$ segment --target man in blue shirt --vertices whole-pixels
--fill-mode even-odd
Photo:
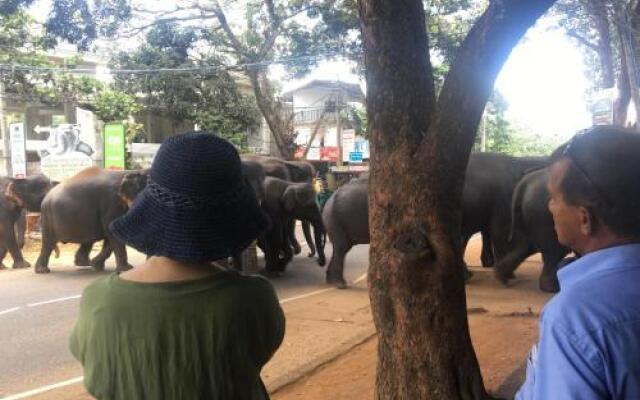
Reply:
[[[526,381],[516,396],[516,400],[613,399],[640,400],[640,135],[615,127],[602,126],[593,128],[574,137],[570,142],[554,152],[548,185],[550,194],[549,209],[553,216],[558,240],[582,256],[557,272],[561,290],[545,307],[541,318],[539,343],[531,351],[528,360]]]

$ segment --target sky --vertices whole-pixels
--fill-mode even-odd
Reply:
[[[543,18],[528,32],[524,40],[515,48],[500,74],[495,87],[505,96],[509,105],[507,116],[511,122],[534,134],[563,139],[567,138],[577,131],[591,125],[585,93],[588,86],[581,50],[559,30],[550,29],[550,20]],[[283,81],[282,85],[284,92],[312,79],[342,80],[354,83],[360,82],[364,89],[364,83],[356,76],[351,73],[351,64],[344,62],[322,62],[319,67],[303,80]],[[284,76],[282,65],[271,69],[271,78],[280,79]],[[41,19],[46,15],[46,4],[51,0],[40,0],[38,9]],[[152,3],[157,4],[157,0],[140,0]]]
[[[559,142],[569,138],[576,132],[591,125],[591,119],[585,94],[588,86],[583,59],[579,49],[559,30],[549,29],[548,22],[542,21],[528,32],[524,40],[515,48],[497,79],[496,87],[505,97],[509,104],[507,116],[510,121],[530,133],[556,139]],[[311,79],[324,79],[343,80],[355,83],[360,82],[358,77],[350,73],[351,65],[347,62],[324,62],[310,75],[302,80],[283,82],[284,91],[294,88]],[[282,74],[282,66],[274,69],[272,76],[279,78]]]

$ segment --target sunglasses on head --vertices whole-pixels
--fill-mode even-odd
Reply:
[[[612,206],[612,203],[605,193],[590,177],[577,159],[574,153],[575,151],[575,144],[584,133],[585,132],[580,132],[573,136],[565,146],[563,150],[561,155],[570,159],[574,167],[581,175],[587,183],[593,190],[598,197],[608,206]]]

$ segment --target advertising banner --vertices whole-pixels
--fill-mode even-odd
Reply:
[[[104,137],[105,151],[104,155],[105,161],[105,169],[110,170],[125,170],[126,151],[125,130],[123,123],[111,123],[104,126]]]
[[[49,137],[45,145],[38,150],[41,160],[41,169],[43,173],[53,180],[58,181],[63,181],[84,169],[94,165],[91,156],[94,152],[93,148],[82,139],[81,134],[81,126],[74,124],[61,124],[50,127],[44,128],[35,127],[43,131],[49,131]]]
[[[12,173],[13,178],[25,178],[26,176],[27,165],[26,152],[26,140],[25,136],[24,123],[13,123],[9,125],[10,150]]]

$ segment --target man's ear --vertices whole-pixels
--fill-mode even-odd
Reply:
[[[590,236],[594,234],[597,226],[597,221],[594,215],[590,212],[588,208],[584,207],[579,207],[579,215],[580,229],[581,233],[585,236]]]

